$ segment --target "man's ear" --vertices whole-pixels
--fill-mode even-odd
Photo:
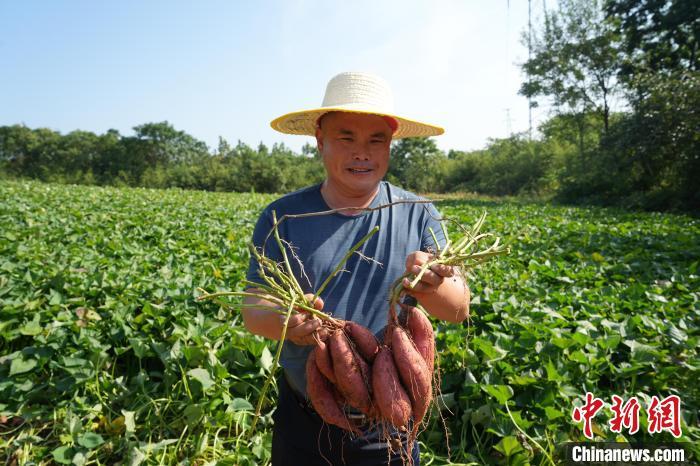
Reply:
[[[319,153],[321,153],[323,148],[323,136],[322,131],[321,129],[317,127],[315,131],[315,135],[317,144],[317,146]]]

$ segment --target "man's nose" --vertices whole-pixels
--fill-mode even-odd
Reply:
[[[368,160],[371,158],[370,143],[364,144],[359,144],[353,154],[353,158],[357,160]]]

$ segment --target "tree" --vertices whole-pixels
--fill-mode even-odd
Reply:
[[[148,166],[171,163],[191,163],[203,155],[208,155],[207,145],[183,131],[178,131],[166,121],[156,123],[148,123],[134,127],[136,143],[134,145]]]
[[[219,135],[219,141],[217,149],[215,153],[216,156],[223,158],[230,156],[233,150],[227,140]]]
[[[392,147],[390,165],[387,177],[391,182],[396,183],[407,189],[422,192],[436,192],[444,189],[444,176],[446,156],[437,146],[433,138],[404,138],[396,141]]]
[[[615,26],[624,54],[619,74],[620,80],[626,85],[632,112],[623,119],[618,130],[603,141],[604,147],[620,165],[619,174],[628,174],[627,192],[637,193],[642,204],[654,208],[698,208],[700,197],[696,186],[700,171],[700,66],[698,62],[698,41],[700,37],[700,3],[695,0],[608,0],[606,7],[609,22]]]
[[[560,111],[578,116],[581,127],[580,154],[584,154],[583,137],[586,112],[596,112],[601,116],[605,132],[609,129],[609,123],[611,100],[617,92],[616,75],[619,69],[619,53],[615,45],[617,34],[606,20],[599,0],[560,0],[559,10],[545,15],[542,30],[533,37],[534,56],[522,66],[529,79],[521,85],[520,94],[529,97],[547,96],[552,98],[554,104]]]
[[[608,0],[605,9],[608,16],[619,32],[622,48],[626,54],[621,73],[625,78],[636,74],[650,72],[666,74],[670,71],[698,71],[698,41],[700,37],[700,3],[696,0]]]
[[[3,126],[0,135],[0,158],[6,161],[9,172],[21,176],[27,176],[47,181],[54,179],[57,174],[57,169],[62,170],[60,163],[60,153],[61,137],[60,133],[46,128],[30,129],[23,125]]]
[[[301,151],[302,155],[306,157],[311,157],[315,159],[319,159],[319,161],[321,157],[320,154],[316,145],[313,145],[307,142],[302,146]]]

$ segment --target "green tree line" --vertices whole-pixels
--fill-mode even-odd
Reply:
[[[173,187],[217,191],[283,192],[323,179],[323,169],[320,163],[312,157],[298,155],[281,144],[274,145],[271,149],[263,144],[253,148],[241,142],[232,147],[222,138],[217,149],[211,152],[205,143],[182,131],[177,130],[167,122],[145,124],[135,127],[133,136],[123,136],[113,129],[101,135],[85,131],[74,131],[65,135],[45,128],[33,129],[20,125],[0,127],[0,162],[6,176],[31,178],[49,182],[164,188]]]
[[[584,202],[663,210],[700,210],[700,190],[696,189],[700,173],[700,79],[697,56],[700,33],[700,2],[693,0],[559,0],[557,10],[547,11],[531,37],[532,55],[522,66],[527,76],[519,91],[535,105],[544,100],[554,111],[540,126],[537,135],[515,134],[507,138],[490,140],[483,150],[442,152],[432,139],[402,139],[394,142],[388,179],[410,190],[435,193],[465,191],[491,195],[549,196],[564,202]],[[239,142],[234,147],[222,138],[216,150],[166,122],[138,125],[130,137],[113,130],[101,135],[79,130],[64,135],[48,129],[31,129],[21,125],[0,127],[0,171],[6,176],[25,177],[58,182],[232,191],[287,192],[323,180],[324,171],[315,148],[307,143],[299,154],[280,144],[255,148]]]
[[[288,192],[322,180],[325,172],[316,149],[307,143],[299,154],[279,143],[270,148],[261,143],[256,149],[241,142],[232,147],[223,138],[213,152],[205,144],[184,132],[175,129],[167,122],[145,124],[134,128],[135,136],[123,136],[113,129],[102,135],[84,131],[75,131],[64,135],[45,128],[33,129],[20,125],[0,127],[0,158],[5,176],[31,178],[49,182],[163,188],[172,187],[215,191],[260,192]],[[440,150],[433,139],[411,138],[398,140],[393,143],[391,161],[387,179],[410,190],[437,193],[464,191],[495,195],[546,195],[555,191],[559,160],[563,153],[556,144],[546,141],[530,141],[523,136],[517,135],[507,139],[493,139],[485,150],[466,152]]]

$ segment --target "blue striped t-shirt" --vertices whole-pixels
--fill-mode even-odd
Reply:
[[[287,219],[279,225],[280,236],[292,246],[296,260],[286,248],[296,277],[305,293],[315,292],[352,246],[377,225],[381,228],[359,251],[366,259],[357,254],[353,255],[343,267],[344,271],[335,277],[320,296],[324,301],[324,311],[338,318],[355,321],[367,327],[376,334],[380,334],[388,321],[388,302],[391,284],[404,273],[406,257],[416,250],[436,251],[429,227],[433,230],[441,246],[446,242],[438,220],[439,214],[432,204],[413,204],[407,203],[350,216],[334,213],[329,215]],[[268,205],[259,217],[253,235],[253,244],[260,249],[273,224],[272,213],[274,209],[278,219],[286,214],[298,214],[331,210],[322,197],[319,184],[286,195]],[[279,360],[292,387],[305,394],[305,362],[313,346],[298,346],[286,340]],[[403,200],[421,200],[416,195],[385,182],[381,182],[379,192],[368,207],[372,208]],[[265,256],[281,262],[281,255],[274,237],[270,236],[265,245]],[[259,274],[257,261],[251,256],[247,277],[251,282],[264,283]]]

